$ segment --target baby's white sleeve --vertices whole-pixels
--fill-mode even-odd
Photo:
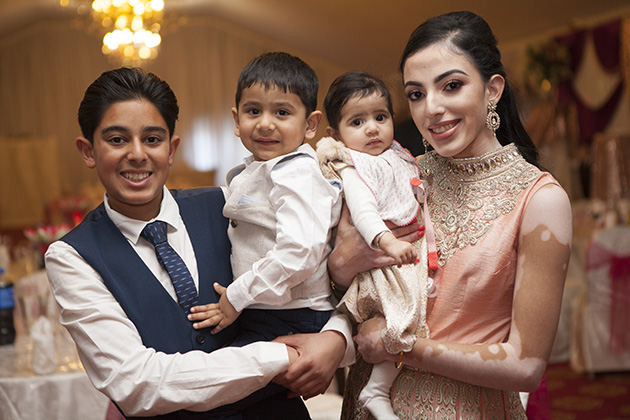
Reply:
[[[381,232],[389,230],[382,219],[378,211],[376,198],[366,183],[362,180],[354,167],[349,166],[338,172],[342,178],[345,198],[347,204],[354,224],[367,243],[371,245],[375,237]]]

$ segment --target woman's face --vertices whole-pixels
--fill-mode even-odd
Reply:
[[[423,136],[440,156],[461,158],[479,156],[499,148],[500,144],[490,129],[486,128],[487,105],[491,100],[496,104],[500,98],[505,80],[499,75],[495,75],[486,84],[482,79],[480,74],[473,64],[466,56],[457,53],[446,43],[440,42],[420,50],[409,57],[404,66],[403,77],[405,93],[409,103],[411,115],[417,127]]]

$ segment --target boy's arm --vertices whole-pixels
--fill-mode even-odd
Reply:
[[[237,311],[256,303],[262,303],[279,307],[291,301],[291,289],[308,278],[319,268],[325,259],[328,248],[333,214],[332,209],[339,198],[339,192],[324,179],[317,163],[311,156],[299,155],[289,161],[278,164],[271,172],[272,188],[270,199],[276,213],[276,243],[265,257],[253,264],[251,270],[240,276],[227,288],[227,297]]]
[[[127,415],[144,416],[163,414],[182,409],[205,411],[240,399],[263,386],[275,376],[288,368],[289,362],[286,345],[276,343],[262,342],[240,348],[224,348],[209,354],[201,351],[193,351],[183,354],[166,354],[144,346],[137,330],[103,282],[99,274],[86,263],[71,246],[63,242],[57,242],[51,245],[46,255],[46,267],[53,294],[60,308],[60,321],[69,332],[76,344],[79,355],[89,377],[94,386],[115,402]]]

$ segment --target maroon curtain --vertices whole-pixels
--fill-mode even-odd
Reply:
[[[620,46],[621,21],[619,20],[593,29],[592,34],[597,55],[603,67],[611,72],[617,72],[620,60]]]
[[[621,21],[619,20],[591,29],[578,31],[561,37],[557,37],[556,41],[568,47],[571,56],[570,65],[572,71],[576,72],[582,62],[586,37],[591,31],[598,59],[600,60],[602,67],[612,73],[619,71],[620,53],[620,43]],[[572,87],[571,80],[561,83],[558,87],[558,98],[560,103],[574,103],[577,107],[580,132],[580,142],[589,142],[595,133],[603,131],[608,124],[618,105],[623,89],[623,78],[608,101],[598,109],[591,109],[582,102]]]

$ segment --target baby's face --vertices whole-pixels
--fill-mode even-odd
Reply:
[[[391,146],[394,138],[394,131],[393,120],[388,108],[386,98],[377,93],[365,97],[355,96],[349,99],[342,109],[338,131],[339,137],[348,148],[375,156],[380,154]]]

